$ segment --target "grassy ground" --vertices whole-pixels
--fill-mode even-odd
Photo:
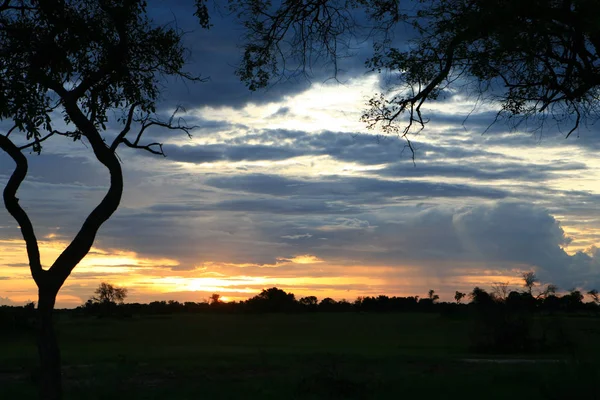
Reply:
[[[467,319],[441,317],[434,314],[349,314],[254,315],[225,315],[209,314],[123,319],[61,319],[58,327],[63,355],[65,386],[68,399],[314,399],[462,398],[481,395],[488,399],[524,398],[531,399],[572,398],[598,392],[598,369],[585,362],[522,364],[465,363],[464,358],[482,357],[471,353],[469,346],[472,329]],[[32,380],[37,362],[33,336],[0,337],[0,398],[28,399],[36,396]],[[599,353],[600,320],[587,318],[568,318],[569,332],[591,360]],[[572,353],[548,353],[536,356],[572,360]]]

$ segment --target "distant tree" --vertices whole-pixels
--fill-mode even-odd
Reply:
[[[528,290],[529,294],[532,294],[532,290],[535,285],[536,282],[538,282],[538,278],[537,277],[533,271],[529,271],[521,274],[521,276],[524,282],[523,285]]]
[[[575,311],[581,308],[583,304],[583,299],[584,297],[581,291],[574,289],[570,289],[568,294],[561,297],[561,302],[563,306],[567,308],[567,310],[571,311]]]
[[[541,299],[545,299],[550,296],[554,296],[558,292],[558,288],[556,285],[552,284],[548,284],[545,289],[540,292],[536,297],[536,298]]]
[[[435,294],[435,290],[431,289],[428,292],[428,299],[431,300],[432,303],[435,303],[438,299],[439,301],[439,295]]]
[[[298,301],[301,305],[310,310],[316,310],[316,309],[318,305],[318,298],[315,296],[306,296],[308,297],[303,297]]]
[[[115,304],[119,303],[123,303],[126,298],[128,294],[128,288],[117,287],[111,284],[103,282],[99,286],[95,291],[93,296],[89,299],[94,303],[100,303],[104,304],[109,303]]]
[[[485,290],[481,288],[477,287],[475,287],[469,296],[471,299],[473,304],[477,305],[484,306],[490,305],[494,303],[494,301],[491,295]]]
[[[466,294],[462,292],[456,291],[454,297],[455,300],[457,304],[460,304],[462,300],[466,295]]]
[[[532,311],[536,306],[536,299],[528,292],[511,291],[507,297],[505,302],[509,309],[517,311]]]
[[[250,308],[258,311],[279,312],[292,311],[297,308],[298,304],[293,293],[288,293],[278,288],[275,287],[267,289],[263,289],[260,294],[246,301],[246,305]]]
[[[322,299],[320,303],[319,304],[319,310],[326,311],[335,311],[337,303],[334,299],[328,297],[323,299]]]
[[[510,291],[509,284],[509,282],[498,282],[500,283],[495,283],[491,288],[491,293],[493,297],[497,300],[501,302],[505,302],[507,298]]]
[[[587,292],[587,293],[592,299],[594,303],[599,304],[600,302],[600,294],[597,289],[593,289]]]
[[[347,312],[352,310],[352,303],[351,303],[347,300],[343,298],[337,302],[336,307],[336,311],[343,312]]]
[[[208,302],[209,304],[213,305],[217,305],[221,303],[221,295],[216,293],[214,293],[209,297]]]
[[[362,309],[365,297],[361,296],[358,296],[353,303],[353,306],[355,310],[360,310]]]

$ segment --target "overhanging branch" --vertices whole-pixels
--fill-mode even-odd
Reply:
[[[166,122],[146,115],[136,120],[134,118],[134,113],[136,105],[132,105],[130,109],[126,120],[126,124],[124,128],[114,140],[110,148],[114,152],[120,143],[122,143],[131,148],[140,149],[147,151],[153,154],[165,156],[163,149],[163,143],[155,142],[148,144],[140,144],[142,137],[147,130],[152,127],[160,127],[172,130],[178,130],[184,132],[191,138],[191,131],[198,126],[188,126],[182,118],[176,118],[177,113],[182,110],[185,111],[182,107],[177,107]],[[129,132],[133,121],[140,123],[140,128],[133,142],[125,137]]]

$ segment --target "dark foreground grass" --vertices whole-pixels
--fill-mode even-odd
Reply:
[[[349,314],[256,315],[179,315],[154,318],[148,317],[118,320],[110,319],[62,319],[59,324],[67,399],[353,399],[438,398],[447,399],[483,396],[487,399],[525,398],[530,399],[562,399],[583,396],[591,398],[598,393],[598,369],[591,363],[573,362],[573,354],[546,354],[537,356],[566,359],[566,363],[536,363],[516,364],[466,363],[462,359],[476,357],[469,350],[470,325],[468,320],[446,318],[431,314]],[[37,360],[33,337],[3,337],[0,346],[0,399],[36,399],[35,382]],[[578,318],[568,322],[579,342],[586,348],[588,358],[592,359],[600,330],[597,319]]]

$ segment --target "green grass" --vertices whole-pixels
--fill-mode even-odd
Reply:
[[[476,357],[469,349],[471,324],[467,319],[441,317],[434,314],[348,314],[249,315],[198,314],[126,319],[63,318],[57,323],[63,358],[66,399],[83,399],[324,399],[460,398],[483,395],[487,399],[525,398],[530,399],[550,399],[559,394],[571,399],[574,394],[585,395],[596,389],[597,370],[589,365],[561,364],[467,364],[461,359]],[[37,397],[31,376],[38,362],[34,338],[28,335],[0,338],[0,398],[28,399]],[[567,318],[569,332],[590,359],[600,352],[600,321],[592,318]],[[537,357],[557,357],[556,354],[542,354]],[[568,358],[572,356],[566,353],[558,356]]]

